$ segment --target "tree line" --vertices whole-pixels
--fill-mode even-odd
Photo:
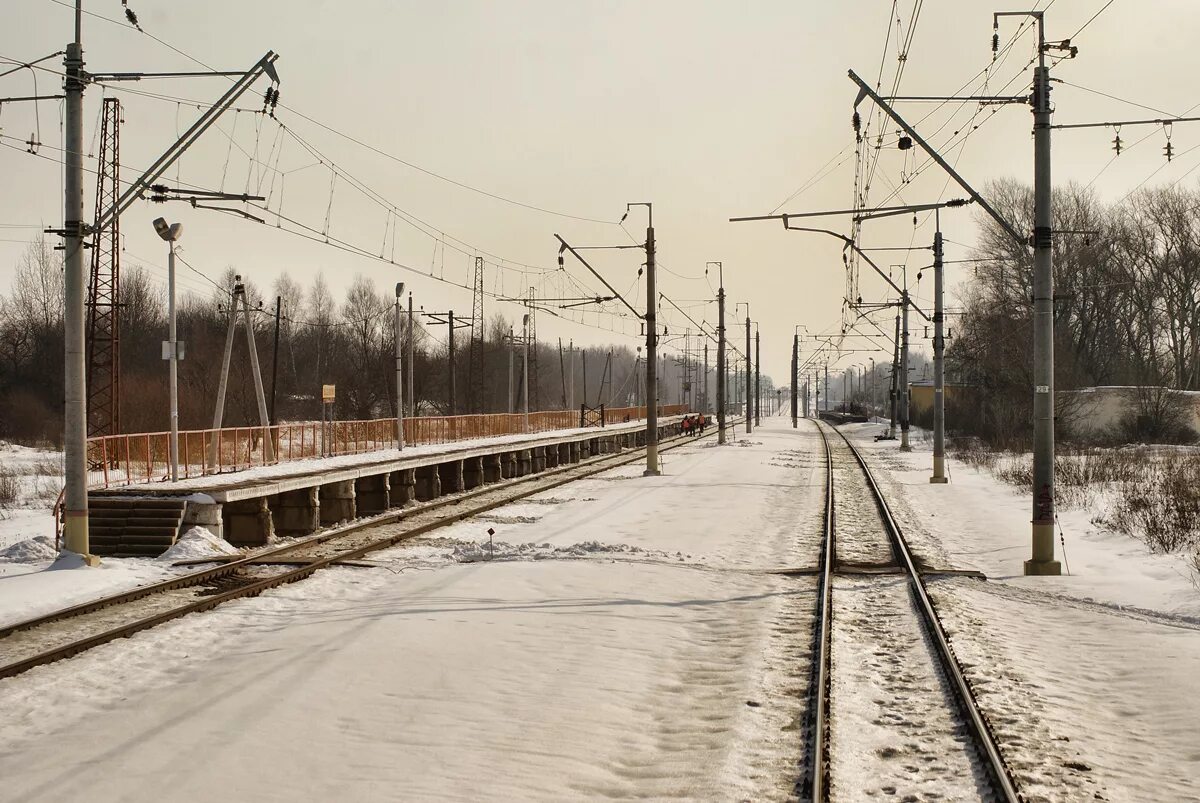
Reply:
[[[263,290],[249,277],[243,277],[266,395],[274,404],[276,422],[319,419],[321,385],[336,384],[335,416],[340,419],[366,419],[395,416],[394,295],[382,293],[370,277],[356,275],[339,300],[320,273],[306,288],[285,272]],[[61,443],[63,387],[63,282],[61,256],[46,239],[33,240],[18,260],[10,293],[0,296],[0,439]],[[520,340],[522,325],[495,313],[482,323],[482,364],[479,392],[473,395],[470,359],[471,328],[455,329],[454,408],[450,405],[450,366],[447,327],[417,313],[413,329],[413,384],[417,415],[508,412],[511,364],[513,411],[521,410],[523,347],[511,348],[510,331]],[[160,343],[167,338],[167,290],[141,266],[122,266],[120,296],[121,431],[154,432],[168,429],[168,390]],[[177,303],[178,338],[186,342],[186,354],[179,367],[180,429],[203,429],[211,425],[237,270],[231,267],[216,281],[211,295],[183,292]],[[574,404],[622,406],[644,403],[644,365],[638,352],[627,346],[591,346],[574,353]],[[560,409],[566,406],[571,374],[570,352],[556,342],[533,344],[530,363],[530,410]],[[239,320],[232,353],[224,426],[258,424],[258,411],[245,335]],[[672,354],[660,362],[660,401],[667,405],[682,399],[683,371]],[[409,348],[406,307],[401,324],[402,348]],[[275,299],[281,308],[276,346]],[[715,396],[715,372],[710,370],[710,391]],[[710,368],[715,369],[715,352],[712,348]]]
[[[1161,440],[1180,436],[1184,418],[1180,390],[1200,390],[1200,190],[1172,185],[1140,189],[1117,202],[1105,203],[1088,187],[1072,183],[1053,190],[1056,420],[1062,436],[1071,437],[1071,422],[1079,413],[1080,396],[1061,391],[1097,385],[1129,385],[1141,388],[1122,435],[1127,438]],[[1033,309],[1029,252],[988,217],[980,217],[981,232],[968,268],[973,273],[963,292],[961,318],[950,321],[956,335],[947,345],[948,364],[975,392],[964,395],[952,420],[955,428],[996,441],[1024,444],[1031,440],[1032,341]],[[1033,196],[1031,188],[1012,179],[992,183],[984,195],[1020,231],[1032,231]]]

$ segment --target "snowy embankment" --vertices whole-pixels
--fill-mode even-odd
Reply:
[[[1029,492],[1004,484],[986,472],[950,460],[950,485],[930,485],[931,446],[920,436],[913,438],[914,452],[901,454],[895,441],[873,442],[878,425],[847,428],[866,451],[880,478],[899,521],[915,550],[930,564],[984,571],[988,583],[947,576],[930,580],[929,586],[961,661],[1029,800],[1200,800],[1200,750],[1196,750],[1200,711],[1200,595],[1185,556],[1151,554],[1143,542],[1093,523],[1096,508],[1059,510],[1066,546],[1055,544],[1059,559],[1065,559],[1062,577],[1023,577],[1022,564],[1030,552]]]
[[[41,536],[53,540],[54,532],[52,509],[62,486],[62,452],[50,449],[26,447],[0,441],[0,552],[19,542]],[[19,550],[12,556],[19,557],[23,554]],[[31,552],[24,557],[33,557]]]
[[[6,712],[0,759],[7,794],[30,800],[154,798],[160,800],[299,799],[557,800],[610,798],[788,799],[804,744],[797,720],[803,713],[814,581],[771,572],[814,563],[820,530],[822,466],[816,433],[771,427],[725,448],[699,442],[663,454],[666,476],[645,479],[636,464],[557,489],[372,556],[378,568],[330,568],[305,581],[177,621],[0,683],[0,705]],[[117,761],[121,772],[81,772],[83,766]]]

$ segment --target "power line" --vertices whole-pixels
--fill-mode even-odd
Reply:
[[[280,103],[279,107],[284,108],[301,118],[326,131],[349,141],[365,149],[427,175],[452,185],[501,202],[529,210],[562,218],[614,226],[615,221],[601,219],[568,213],[524,202],[494,193],[438,173],[383,150],[336,128],[307,115],[297,109]],[[159,37],[142,31],[147,36],[176,53],[209,70],[215,69]],[[88,15],[128,29],[125,23],[107,16],[85,11]],[[73,9],[73,5],[61,0],[48,0],[57,5]]]

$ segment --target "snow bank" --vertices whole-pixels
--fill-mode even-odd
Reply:
[[[59,555],[52,538],[45,536],[37,536],[16,543],[0,552],[0,559],[16,563],[37,563],[54,560]]]
[[[196,526],[189,529],[165,552],[156,559],[160,561],[171,562],[240,554],[240,551],[224,540],[215,536],[205,528]]]

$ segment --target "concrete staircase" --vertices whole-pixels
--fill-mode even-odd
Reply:
[[[163,498],[128,498],[117,496],[91,496],[88,500],[90,548],[94,555],[116,557],[157,557],[175,543],[186,505],[186,500]]]

